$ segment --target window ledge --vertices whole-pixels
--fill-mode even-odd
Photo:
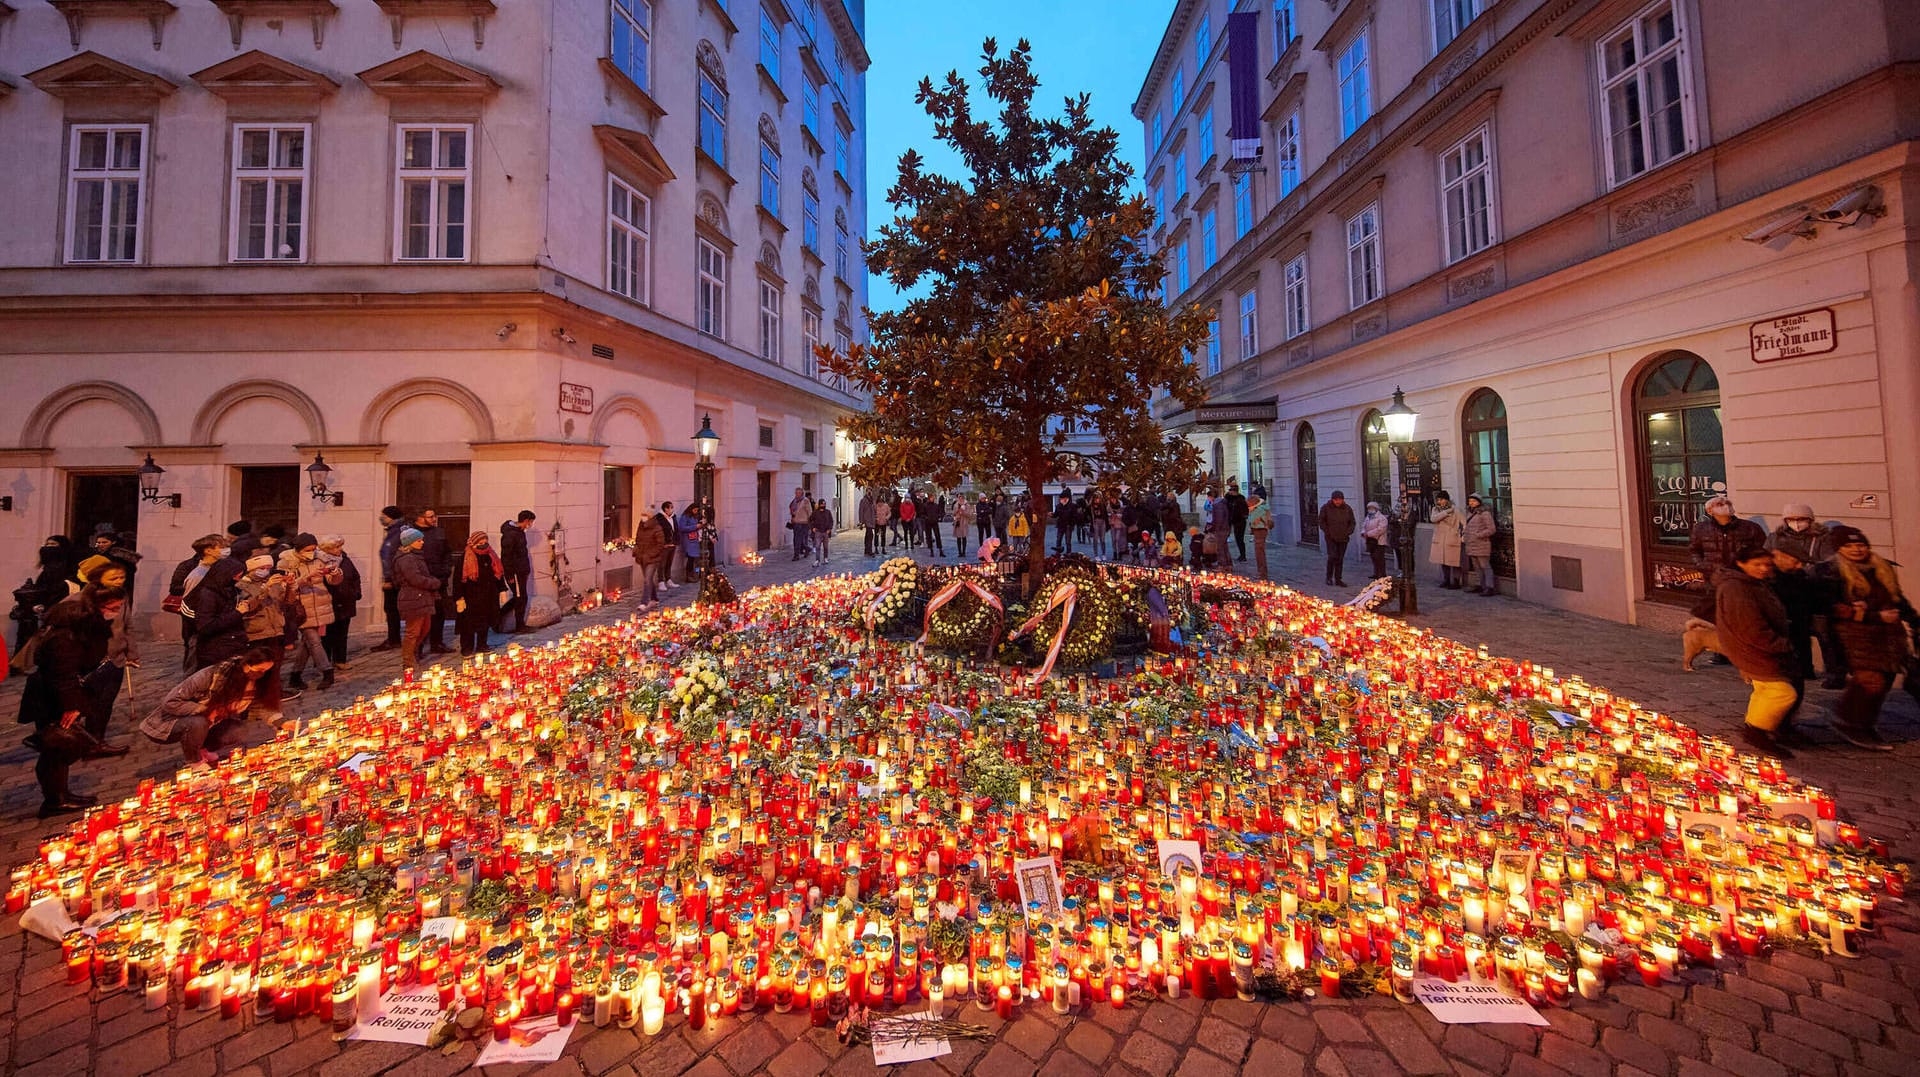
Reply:
[[[771,226],[783,235],[789,230],[788,226],[771,210],[763,204],[756,203],[756,211],[762,222]]]
[[[603,56],[598,59],[598,64],[609,80],[655,122],[665,117],[667,112],[649,93],[614,63],[610,57]]]
[[[810,128],[803,124],[800,130],[806,143],[806,149],[817,162],[824,158],[824,148],[815,134]]]
[[[833,172],[835,180],[845,193],[851,196],[852,190],[850,182],[846,176],[836,167]]]
[[[722,164],[714,160],[704,149],[696,147],[696,167],[698,172],[709,175],[725,184],[728,190],[732,189],[738,182]]]
[[[764,63],[756,62],[756,68],[762,82],[772,94],[782,108],[789,102],[789,98],[781,86],[777,77],[766,67]]]

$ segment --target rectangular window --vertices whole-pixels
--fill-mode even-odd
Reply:
[[[820,251],[819,223],[819,201],[816,193],[803,185],[803,248],[816,253]]]
[[[1208,321],[1208,336],[1206,344],[1206,370],[1208,375],[1219,374],[1222,368],[1220,332],[1220,321],[1217,315]]]
[[[469,253],[471,158],[471,125],[404,127],[398,129],[396,255],[399,260],[465,260]]]
[[[259,260],[304,261],[306,255],[309,127],[305,124],[269,127],[236,127],[234,131],[230,234],[232,261]]]
[[[68,262],[136,262],[142,254],[140,215],[146,165],[147,125],[116,126],[79,126],[72,128],[67,191],[68,238],[66,256]]]
[[[1602,110],[1610,184],[1617,185],[1693,150],[1694,146],[1690,80],[1686,64],[1685,30],[1672,0],[1661,0],[1643,10],[1598,43],[1604,105]]]
[[[1177,294],[1184,295],[1190,285],[1190,266],[1189,245],[1184,237],[1177,243],[1176,258],[1177,267],[1176,276]]]
[[[837,278],[843,281],[851,281],[850,270],[850,235],[845,219],[836,214],[835,274]]]
[[[1195,37],[1196,67],[1197,72],[1204,69],[1211,49],[1210,17],[1209,13],[1202,12],[1198,21]]]
[[[602,543],[631,539],[633,533],[633,484],[634,468],[620,466],[603,466],[603,516]]]
[[[1213,108],[1211,102],[1202,114],[1198,126],[1199,153],[1203,161],[1214,154],[1214,138],[1215,132]]]
[[[1495,232],[1493,201],[1494,169],[1490,147],[1489,129],[1483,126],[1444,153],[1441,160],[1442,193],[1448,262],[1457,261],[1491,246]]]
[[[836,123],[834,135],[834,166],[837,173],[850,184],[851,171],[850,164],[850,132]]]
[[[1201,263],[1203,272],[1217,262],[1218,252],[1216,209],[1210,205],[1201,217],[1201,230],[1202,248]]]
[[[643,90],[651,90],[649,75],[652,13],[650,0],[610,0],[611,42],[611,57],[613,64]]]
[[[700,332],[717,337],[725,337],[725,324],[727,256],[717,246],[701,237],[697,241],[697,286],[696,305],[697,327]]]
[[[1484,5],[1483,0],[1431,0],[1434,22],[1434,47],[1436,53],[1457,37],[1480,13]]]
[[[713,162],[724,169],[726,165],[726,133],[728,96],[705,70],[699,73],[699,91],[700,107],[698,127],[698,146]]]
[[[761,8],[759,32],[760,33],[759,62],[771,77],[776,85],[780,83],[781,35],[780,25],[766,9]]]
[[[1301,135],[1301,114],[1296,110],[1278,125],[1276,137],[1278,164],[1279,196],[1283,198],[1300,185],[1302,174]]]
[[[1274,18],[1274,36],[1275,48],[1274,53],[1276,60],[1287,49],[1297,33],[1295,13],[1295,0],[1274,0],[1273,6]]]
[[[1369,32],[1367,28],[1362,28],[1338,57],[1337,70],[1341,116],[1341,131],[1343,139],[1352,135],[1371,115]]]
[[[759,447],[771,449],[775,447],[776,441],[776,428],[769,425],[761,425],[759,429],[758,442]]]
[[[1166,222],[1166,193],[1164,184],[1155,186],[1153,194],[1155,218],[1156,222]]]
[[[1253,222],[1252,178],[1250,173],[1241,173],[1233,178],[1233,199],[1236,239],[1245,236],[1251,229]]]
[[[1188,191],[1187,174],[1187,158],[1185,148],[1176,155],[1173,167],[1174,200],[1176,204],[1187,196]]]
[[[816,352],[820,342],[820,316],[818,312],[808,309],[803,312],[803,351],[802,362],[804,371],[808,377],[819,377]]]
[[[814,137],[817,143],[821,129],[820,120],[820,108],[819,87],[814,84],[811,77],[803,78],[802,95],[802,124]]]
[[[781,346],[781,308],[782,292],[772,282],[761,281],[759,287],[759,354],[762,359],[777,364],[782,363]]]
[[[1307,278],[1307,256],[1302,254],[1289,261],[1284,269],[1284,305],[1286,338],[1291,339],[1304,333],[1309,329]]]
[[[1161,109],[1156,109],[1153,115],[1151,131],[1151,142],[1148,148],[1148,155],[1151,156],[1152,152],[1158,148],[1164,139],[1164,115]]]
[[[777,219],[779,215],[780,155],[772,144],[763,138],[760,145],[760,204]]]
[[[813,428],[805,428],[803,432],[803,454],[816,454],[818,450],[818,431]]]
[[[1177,65],[1171,77],[1170,106],[1177,110],[1183,102],[1184,96],[1184,74],[1183,69]]]
[[[1384,291],[1382,269],[1378,202],[1367,206],[1347,222],[1347,241],[1350,289],[1350,307],[1356,309],[1380,298]]]
[[[1251,288],[1239,297],[1240,359],[1243,361],[1252,359],[1258,351],[1258,332],[1257,291]]]
[[[650,199],[616,177],[608,175],[609,246],[608,251],[608,289],[642,304],[648,301],[649,259]]]

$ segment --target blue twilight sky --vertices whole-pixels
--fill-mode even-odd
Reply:
[[[1004,54],[1023,36],[1032,43],[1039,82],[1035,109],[1043,115],[1059,115],[1067,95],[1089,92],[1095,121],[1119,132],[1121,156],[1134,168],[1137,190],[1143,152],[1141,127],[1129,112],[1172,10],[1174,0],[964,0],[960,3],[935,3],[924,0],[870,0],[867,11],[867,47],[872,62],[867,74],[868,225],[870,232],[891,221],[894,211],[884,200],[896,177],[899,155],[910,146],[920,151],[932,172],[958,175],[957,158],[934,140],[931,122],[913,98],[920,78],[932,76],[937,84],[955,68],[978,90],[981,43],[993,35]],[[898,307],[899,296],[884,279],[871,281],[869,303],[877,311]]]

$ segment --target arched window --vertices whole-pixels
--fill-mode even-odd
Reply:
[[[1497,392],[1482,387],[1469,397],[1463,413],[1462,426],[1467,491],[1460,495],[1463,504],[1467,493],[1478,493],[1500,524],[1494,544],[1493,559],[1496,574],[1508,578],[1515,578],[1514,540],[1508,430],[1505,404]]]
[[[1218,485],[1224,483],[1225,465],[1224,447],[1222,440],[1218,438],[1212,439],[1210,454],[1211,472],[1209,478],[1213,484]]]
[[[1317,456],[1314,431],[1310,424],[1302,422],[1296,430],[1296,463],[1297,503],[1300,516],[1300,543],[1308,545],[1317,545],[1319,540],[1317,522],[1319,503],[1317,472]]]
[[[1649,598],[1684,603],[1694,602],[1710,585],[1691,564],[1688,548],[1691,530],[1707,500],[1727,489],[1718,379],[1707,361],[1691,352],[1673,351],[1652,359],[1636,385],[1634,400],[1638,449],[1645,574]]]
[[[1385,422],[1381,412],[1376,409],[1367,411],[1362,423],[1362,475],[1364,495],[1358,508],[1364,508],[1364,501],[1378,502],[1383,511],[1391,511],[1394,501],[1392,494],[1392,455]]]

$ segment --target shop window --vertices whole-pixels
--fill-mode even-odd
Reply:
[[[1691,530],[1707,501],[1728,487],[1717,375],[1705,360],[1690,352],[1675,351],[1654,359],[1634,388],[1645,580],[1650,598],[1686,604],[1697,600],[1710,585],[1692,565],[1688,549]]]
[[[1392,495],[1392,459],[1391,448],[1383,416],[1378,410],[1370,410],[1362,421],[1362,473],[1364,500],[1376,502],[1385,510],[1390,510],[1394,502]],[[1355,507],[1357,512],[1365,508],[1362,504]]]
[[[1317,454],[1314,431],[1310,424],[1301,423],[1296,433],[1296,462],[1297,504],[1300,526],[1300,543],[1307,545],[1318,545],[1317,515],[1319,503],[1317,472]]]
[[[1479,494],[1498,522],[1499,528],[1494,542],[1493,559],[1496,574],[1508,578],[1515,577],[1513,503],[1506,410],[1502,398],[1491,389],[1481,388],[1470,396],[1463,414],[1462,429],[1468,492]]]

